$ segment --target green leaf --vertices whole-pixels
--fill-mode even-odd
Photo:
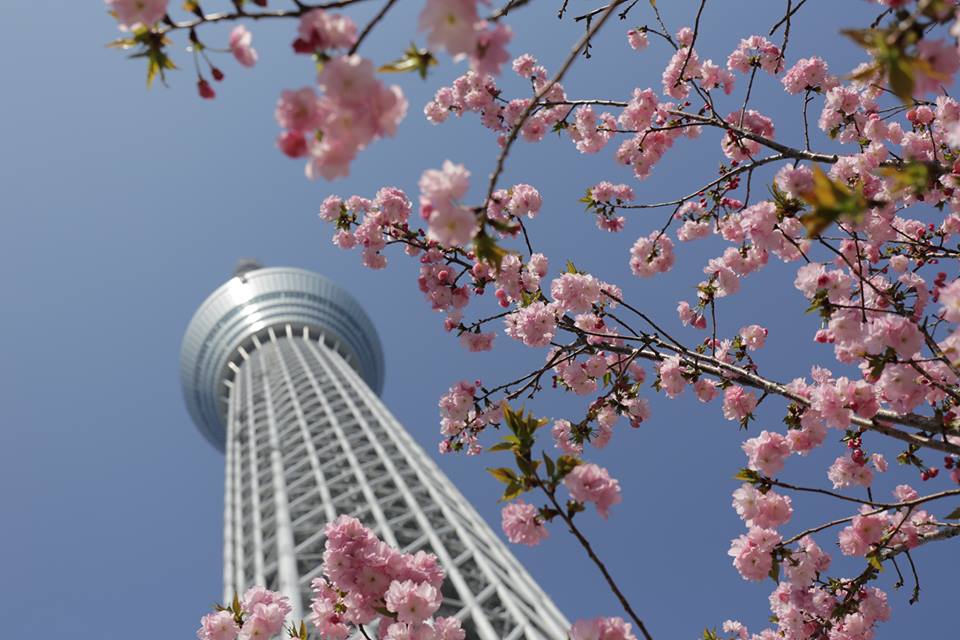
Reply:
[[[517,456],[517,464],[520,470],[525,474],[532,477],[541,463],[539,460],[530,460]]]
[[[503,259],[509,252],[498,245],[494,239],[485,233],[481,231],[474,240],[474,250],[478,259],[491,265],[499,272]]]
[[[420,49],[412,42],[410,46],[405,52],[402,57],[390,63],[381,66],[378,71],[382,72],[395,73],[412,72],[416,71],[422,79],[426,79],[429,67],[434,66],[438,63],[435,57],[427,49]]]
[[[915,81],[913,73],[913,66],[909,58],[897,57],[889,62],[887,73],[891,89],[895,95],[900,98],[903,103],[907,104],[912,103],[912,99],[915,86]]]
[[[768,575],[775,583],[779,583],[780,569],[780,561],[775,559],[772,564],[771,569]]]
[[[508,468],[503,467],[501,468],[487,468],[487,471],[495,478],[501,482],[509,484],[517,481],[517,477],[514,471]]]
[[[565,454],[559,457],[556,462],[557,470],[557,480],[561,480],[577,466],[581,464],[581,462],[577,457]]]
[[[894,193],[900,193],[904,191],[909,191],[917,196],[927,190],[933,180],[939,177],[942,172],[936,164],[913,161],[901,166],[879,167],[876,172],[880,175],[892,179]]]
[[[509,501],[523,493],[524,489],[522,484],[519,482],[513,482],[508,485],[503,494],[499,500],[501,502]]]
[[[166,54],[160,45],[151,44],[149,49],[145,54],[148,60],[147,77],[147,87],[151,87],[157,75],[159,75],[161,81],[165,82],[165,71],[178,68]]]
[[[502,441],[488,448],[488,451],[494,452],[503,451],[514,450],[518,443]]]
[[[542,453],[543,457],[546,471],[548,476],[552,479],[554,475],[556,467],[554,462],[550,456],[545,451]]]
[[[954,509],[951,513],[945,516],[946,519],[956,520],[960,520],[960,507]]]
[[[110,48],[128,49],[138,44],[136,39],[132,38],[121,38],[109,42],[106,46]]]
[[[747,468],[742,468],[734,477],[734,479],[741,480],[750,483],[756,483],[761,481],[761,478],[758,472]]]
[[[883,567],[878,552],[872,552],[867,554],[866,558],[870,566],[881,572],[883,571]]]
[[[720,639],[715,630],[704,629],[702,636],[702,640],[720,640]]]
[[[508,402],[505,399],[501,404],[501,406],[505,422],[514,434],[517,434],[520,427],[517,413],[513,411]]]
[[[300,640],[308,640],[308,632],[304,621],[301,620],[299,631],[299,636]]]
[[[579,272],[572,261],[567,259],[566,264],[566,269],[567,273],[575,274],[579,273]]]
[[[242,609],[238,594],[239,593],[235,592],[232,604],[232,608],[235,615],[240,615]]]
[[[799,220],[806,228],[808,237],[815,237],[836,221],[843,220],[858,221],[869,205],[860,188],[854,190],[840,182],[831,180],[818,165],[813,165],[813,186],[799,196],[814,209],[800,216]]]

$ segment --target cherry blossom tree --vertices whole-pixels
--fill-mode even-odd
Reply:
[[[414,187],[385,186],[374,194],[326,197],[319,210],[338,248],[359,250],[364,266],[381,270],[399,252],[419,262],[418,285],[428,306],[444,315],[443,328],[471,352],[491,350],[498,335],[531,348],[525,372],[490,383],[456,381],[439,401],[441,452],[491,455],[490,475],[504,484],[502,526],[510,542],[532,546],[564,529],[576,539],[605,580],[623,616],[579,621],[569,630],[572,640],[671,637],[670,630],[650,630],[578,523],[585,517],[611,518],[631,505],[611,470],[590,462],[591,452],[650,419],[649,395],[717,405],[717,419],[740,426],[744,459],[729,463],[740,483],[731,500],[746,529],[729,545],[733,566],[744,580],[773,582],[771,627],[752,634],[734,619],[703,633],[705,638],[869,640],[892,610],[877,582],[884,569],[913,584],[911,603],[921,592],[911,550],[960,535],[960,277],[960,103],[948,95],[960,66],[958,4],[953,0],[874,0],[875,19],[863,25],[833,25],[862,49],[862,65],[839,70],[820,57],[791,58],[791,21],[807,0],[785,0],[782,16],[765,34],[738,34],[716,62],[697,50],[707,0],[692,1],[688,25],[666,25],[654,0],[610,0],[576,16],[566,0],[556,0],[559,18],[583,24],[583,34],[551,70],[527,53],[513,51],[510,18],[533,1],[420,0],[419,41],[388,61],[364,58],[362,43],[398,2],[383,0],[370,21],[360,26],[349,16],[354,0],[315,4],[297,0],[236,0],[210,12],[214,0],[183,2],[182,10],[163,0],[106,0],[125,35],[114,44],[146,61],[148,83],[175,68],[171,51],[185,45],[193,59],[199,97],[212,100],[224,75],[211,55],[227,51],[245,68],[258,63],[251,26],[261,20],[289,20],[292,54],[312,57],[318,72],[305,88],[283,91],[276,106],[279,152],[304,161],[307,178],[331,180],[348,174],[353,159],[419,113],[438,127],[451,118],[475,118],[500,144],[481,201],[467,202],[471,168],[440,157]],[[537,143],[553,132],[567,138],[580,154],[612,157],[643,182],[684,138],[713,137],[719,168],[694,191],[657,202],[638,202],[631,184],[587,184],[581,203],[551,203],[552,207],[585,206],[601,233],[627,233],[628,217],[645,210],[665,212],[659,225],[630,220],[635,242],[623,261],[623,278],[655,278],[675,267],[678,245],[713,237],[722,247],[683,298],[660,304],[626,300],[621,287],[577,268],[577,257],[540,254],[526,223],[539,215],[551,185],[503,184],[512,149]],[[324,638],[344,638],[378,620],[380,638],[463,639],[458,622],[434,617],[444,572],[431,555],[406,556],[386,546],[354,519],[342,518],[328,525],[324,578],[316,580],[311,620]],[[766,375],[756,357],[768,341],[789,338],[756,323],[723,333],[717,320],[748,278],[774,260],[792,265],[792,285],[820,321],[811,341],[832,346],[833,357],[784,383]],[[603,36],[663,67],[661,86],[633,87],[624,75],[621,92],[609,96],[568,95],[563,81],[584,63]],[[290,606],[277,594],[256,588],[203,619],[203,640],[307,635],[305,624],[284,621]],[[414,72],[425,78],[436,64],[464,64],[464,73],[413,114],[392,73]],[[758,83],[776,84],[797,102],[802,134],[795,140],[778,137],[775,116],[753,97]],[[519,409],[518,401],[561,392],[583,397],[582,412],[552,421]],[[833,447],[836,456],[817,487],[790,482],[790,461],[820,447]],[[795,513],[791,496],[810,492],[847,506],[847,516],[822,523],[815,513]],[[785,426],[753,425],[760,403],[775,404]],[[205,40],[205,28],[218,22],[234,25],[222,50]],[[831,572],[830,548],[862,567],[852,576]],[[871,487],[879,474],[898,475],[892,496],[875,496]],[[500,87],[508,73],[524,79],[528,90],[513,96]],[[676,312],[684,334],[667,333],[661,319]],[[895,462],[874,450],[886,441],[899,447]]]

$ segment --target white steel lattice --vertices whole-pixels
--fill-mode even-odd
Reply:
[[[353,515],[372,528],[383,540],[406,553],[422,550],[436,554],[447,572],[440,615],[455,615],[462,620],[470,638],[500,640],[565,638],[568,625],[562,614],[424,451],[411,438],[366,383],[373,369],[329,323],[282,322],[257,324],[230,351],[218,383],[227,393],[216,392],[224,406],[226,465],[224,525],[224,599],[256,583],[284,592],[292,601],[296,618],[308,611],[311,579],[320,575],[324,543],[323,526],[341,514]]]

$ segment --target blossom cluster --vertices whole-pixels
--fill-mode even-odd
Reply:
[[[317,77],[320,95],[312,87],[283,91],[274,113],[278,124],[284,129],[277,143],[282,152],[292,158],[307,157],[306,175],[312,179],[321,177],[328,180],[348,175],[350,165],[360,151],[378,138],[394,135],[407,110],[407,102],[401,89],[396,85],[388,87],[377,78],[373,62],[356,54],[341,52],[357,42],[356,26],[349,17],[315,8],[301,16],[297,39],[292,43],[295,52],[322,55],[324,59]]]
[[[242,599],[238,599],[235,609],[220,608],[216,612],[205,615],[201,621],[201,626],[197,633],[198,640],[254,640],[269,639],[280,633],[283,628],[286,617],[292,609],[288,599],[283,595],[255,585],[247,590]]]
[[[343,640],[351,635],[353,626],[370,624],[378,620],[380,637],[392,640],[415,638],[419,640],[464,640],[465,632],[456,618],[433,617],[442,602],[441,588],[445,574],[434,555],[421,551],[411,555],[399,552],[380,540],[357,519],[349,516],[340,516],[324,528],[326,539],[323,561],[323,577],[314,579],[310,619],[324,639]]]

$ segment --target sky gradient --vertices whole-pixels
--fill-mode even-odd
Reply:
[[[498,458],[438,457],[438,397],[458,379],[504,380],[537,366],[542,355],[499,336],[494,352],[471,356],[442,331],[442,317],[430,311],[416,287],[417,262],[395,253],[387,257],[397,267],[375,273],[360,266],[359,255],[332,247],[329,228],[317,219],[318,205],[328,193],[372,195],[385,183],[414,193],[420,172],[451,158],[474,171],[472,200],[478,200],[497,151],[494,138],[470,116],[433,128],[420,114],[433,89],[463,71],[446,59],[426,84],[414,76],[396,76],[411,103],[398,137],[373,144],[354,164],[348,180],[308,183],[299,161],[286,160],[274,147],[273,108],[280,91],[312,83],[311,62],[289,52],[293,22],[252,25],[261,63],[249,71],[222,57],[226,78],[215,101],[200,101],[183,38],[172,51],[181,71],[169,73],[170,88],[144,86],[145,65],[103,45],[119,33],[99,1],[7,0],[0,4],[0,68],[7,81],[0,111],[0,190],[3,200],[0,258],[3,339],[0,345],[0,483],[6,513],[0,524],[0,618],[7,638],[44,637],[170,639],[192,637],[199,618],[221,593],[223,458],[193,427],[182,402],[178,372],[179,341],[196,306],[227,278],[239,257],[316,270],[349,290],[368,311],[384,343],[386,363],[385,403],[499,532],[498,485],[482,471]],[[712,406],[666,399],[649,392],[654,417],[636,432],[621,424],[610,449],[590,455],[620,479],[625,500],[604,523],[591,511],[580,518],[655,638],[690,638],[733,617],[758,630],[766,623],[769,584],[746,583],[736,574],[725,551],[744,527],[730,505],[743,435]],[[620,236],[601,234],[576,200],[600,179],[633,183],[641,200],[658,202],[689,192],[713,176],[720,157],[717,135],[707,133],[698,142],[681,141],[647,182],[638,183],[610,157],[583,158],[567,139],[516,145],[502,183],[533,183],[544,196],[544,210],[530,226],[535,248],[562,264],[563,259],[624,287],[625,296],[690,341],[700,336],[676,326],[676,301],[693,298],[701,267],[720,243],[678,247],[678,266],[666,276],[641,281],[628,274],[628,249],[635,239],[662,224],[665,210],[632,215]],[[810,342],[816,319],[802,314],[806,302],[790,286],[794,266],[776,264],[745,280],[743,293],[720,304],[722,333],[756,321],[772,329],[758,361],[768,375],[785,380],[808,374],[811,363],[832,361],[830,349]],[[642,2],[627,23],[614,23],[596,42],[591,60],[578,60],[566,87],[570,96],[624,98],[632,86],[656,86],[669,53],[656,41],[641,55],[627,48],[625,30],[652,19]],[[550,539],[536,549],[512,549],[569,618],[622,614],[593,567],[561,527],[552,526]],[[939,637],[953,617],[957,552],[946,542],[915,553],[923,588],[919,605],[908,606],[909,589],[894,592],[889,574],[880,579],[895,611],[894,621],[879,628],[878,638]],[[855,49],[836,34],[839,27],[861,25],[868,3],[848,0],[806,5],[794,21],[788,61],[818,53],[843,73],[859,60]],[[743,36],[766,32],[782,13],[781,2],[708,2],[698,52],[721,62]],[[517,14],[513,56],[528,50],[553,72],[583,26],[556,19],[556,2],[539,0]],[[394,59],[412,38],[419,1],[405,0],[361,50],[380,63]],[[755,104],[776,119],[778,136],[796,139],[802,97],[788,97],[770,77],[760,77]],[[792,481],[822,484],[837,448],[832,445],[787,466]],[[547,417],[571,417],[583,403],[547,392],[528,407]],[[692,21],[696,2],[660,3],[672,31]],[[804,525],[813,509],[825,520],[838,513],[830,502],[793,498]],[[750,429],[781,428],[782,403],[770,400]],[[887,495],[900,474],[878,479],[877,495]],[[226,42],[225,28],[201,32],[211,42]],[[503,85],[515,95],[526,95],[513,77]],[[353,13],[360,24],[379,3]],[[834,554],[836,568],[859,569]],[[873,449],[895,455],[884,443],[871,442]],[[573,10],[599,4],[572,0]]]

